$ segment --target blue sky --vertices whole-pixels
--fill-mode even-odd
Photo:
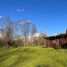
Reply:
[[[67,27],[67,0],[0,0],[0,16],[5,16],[10,15],[11,17],[14,21],[24,19],[29,19],[34,23],[35,23],[39,32],[41,32],[45,33],[45,32],[49,35],[53,35],[65,32],[65,30]]]

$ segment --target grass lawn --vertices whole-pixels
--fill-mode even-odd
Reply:
[[[55,49],[49,48],[35,47],[23,47],[19,48],[15,48],[5,49],[7,48],[3,49],[1,47],[0,52],[0,67],[67,67],[67,50],[61,49]]]

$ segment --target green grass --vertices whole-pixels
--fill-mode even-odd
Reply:
[[[7,48],[3,49],[0,49],[0,67],[67,67],[67,50],[61,49],[55,49],[49,48],[35,47],[22,47],[20,48],[15,48],[5,49]]]

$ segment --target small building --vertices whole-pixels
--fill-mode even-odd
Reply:
[[[61,46],[62,47],[67,47],[67,34],[63,33],[64,34],[60,34],[53,36],[45,37],[44,39],[46,43],[46,46],[49,47]]]

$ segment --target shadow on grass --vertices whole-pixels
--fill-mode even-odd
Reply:
[[[23,52],[30,53],[37,51],[36,50],[29,48],[25,48],[24,50],[23,48]]]
[[[16,50],[10,51],[6,52],[8,53],[2,53],[4,54],[0,55],[0,62],[1,62],[7,59],[11,56],[14,55],[17,49]]]
[[[23,65],[23,64],[28,62],[28,61],[32,59],[31,57],[27,56],[22,56],[19,54],[15,62],[10,65],[9,67],[15,67],[19,65]]]
[[[36,67],[50,67],[50,65],[48,64],[40,64],[36,65]]]
[[[9,67],[15,67],[19,65],[22,65],[28,62],[32,59],[32,55],[31,55],[35,50],[29,48],[25,48],[21,50],[23,51],[19,53],[17,58],[15,62],[10,65]],[[30,55],[30,53],[31,53],[31,54]]]

